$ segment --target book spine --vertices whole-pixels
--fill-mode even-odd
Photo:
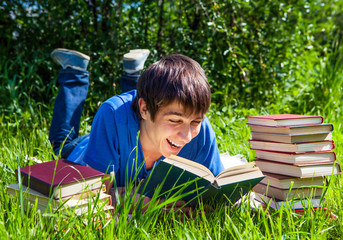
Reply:
[[[323,165],[332,164],[336,161],[334,160],[313,161],[309,162],[293,163],[281,162],[273,160],[264,159],[260,158],[256,158],[256,163],[260,161],[267,163],[275,164],[279,165],[288,166],[302,167],[303,166],[310,166]],[[280,174],[282,174],[281,172]]]
[[[307,155],[311,154],[314,155],[318,154],[318,155],[326,153],[333,153],[334,157],[334,159],[336,159],[336,155],[334,151],[330,150],[311,151],[309,152],[305,151],[301,151],[289,152],[279,151],[263,149],[251,148],[251,150],[265,152],[273,153],[283,155]]]
[[[101,192],[105,193],[106,192],[106,188],[107,187],[103,186],[102,187],[90,190],[86,190],[81,192],[82,193],[76,193],[70,196],[65,196],[60,198],[62,201],[66,199],[75,199],[77,200],[82,199],[86,199],[97,194],[99,193],[97,192]]]
[[[21,173],[22,181],[23,181],[22,183],[23,185],[35,190],[49,197],[51,196],[50,192],[50,188],[51,186],[44,183],[34,178],[29,178],[28,175]],[[51,189],[51,194],[54,190],[55,189]]]

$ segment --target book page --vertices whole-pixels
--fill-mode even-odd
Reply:
[[[225,172],[225,171],[219,174],[216,178],[216,179],[220,179],[225,178],[229,176],[239,175],[243,173],[246,173],[255,171],[259,171],[259,168],[255,167],[257,168],[253,167],[255,168],[247,168],[239,169],[231,171]]]
[[[251,162],[249,163],[248,163],[231,167],[226,169],[219,174],[218,174],[216,178],[220,178],[223,175],[228,176],[226,175],[236,174],[234,173],[238,170],[241,170],[241,172],[247,172],[251,171],[251,169],[255,166],[255,162]]]
[[[230,184],[236,182],[236,183],[248,180],[249,181],[253,179],[260,178],[264,177],[263,176],[263,173],[257,168],[252,168],[251,171],[246,172],[242,172],[238,174],[230,175],[224,176],[226,177],[220,176],[222,177],[218,179],[217,177],[216,182],[218,186],[222,186],[228,184]]]
[[[174,165],[181,168],[186,170],[192,173],[198,175],[196,176],[202,177],[211,182],[213,182],[215,177],[214,176],[212,172],[209,169],[202,165],[193,161],[180,157],[173,155],[163,160],[164,161],[172,165]]]
[[[232,156],[227,152],[224,153],[220,153],[220,159],[225,169],[235,166],[244,164],[248,162],[243,154],[239,154]]]

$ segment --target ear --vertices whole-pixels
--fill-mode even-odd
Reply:
[[[142,118],[142,119],[146,120],[147,118],[147,108],[146,103],[143,98],[139,98],[138,102],[140,114]]]

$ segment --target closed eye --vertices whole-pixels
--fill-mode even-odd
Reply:
[[[174,123],[181,123],[182,121],[181,120],[177,120],[169,119],[169,122]]]
[[[202,121],[192,121],[192,125],[198,126],[197,125],[201,124]]]

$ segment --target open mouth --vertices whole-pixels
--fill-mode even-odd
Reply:
[[[178,144],[177,144],[172,141],[169,139],[167,139],[168,143],[174,148],[180,148],[183,146]]]

